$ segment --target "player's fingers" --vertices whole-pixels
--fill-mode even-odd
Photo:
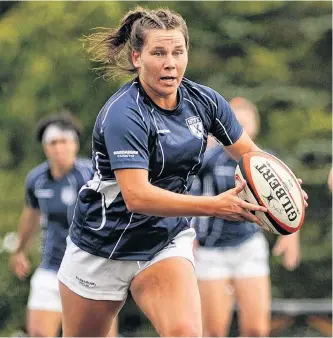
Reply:
[[[238,195],[246,186],[246,182],[244,181],[242,182],[235,187],[234,190],[235,194]]]
[[[300,184],[304,183],[303,182],[302,179],[299,178],[297,179]]]
[[[302,189],[302,194],[304,199],[307,200],[308,200],[308,194],[303,190]]]
[[[255,211],[267,212],[267,208],[262,206],[250,203],[243,201],[241,203],[241,207],[246,210]]]
[[[242,213],[242,215],[246,221],[252,222],[258,224],[259,226],[263,226],[262,222],[258,217],[254,215],[250,212],[246,210],[245,209]]]

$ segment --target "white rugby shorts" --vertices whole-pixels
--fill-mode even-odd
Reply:
[[[164,259],[172,257],[183,257],[187,259],[194,265],[193,249],[193,243],[195,236],[195,230],[191,228],[179,233],[172,242],[158,253],[155,256],[151,261],[122,261],[109,259],[93,255],[78,248],[67,236],[67,248],[58,273],[58,279],[72,291],[85,298],[97,300],[106,300],[121,301],[126,299],[131,282],[135,276],[153,264]]]
[[[199,247],[195,250],[194,254],[196,266],[196,272],[198,280],[212,280],[233,279],[266,276],[270,275],[269,262],[269,253],[268,244],[263,234],[259,232],[255,234],[249,239],[238,246],[232,247],[228,247],[223,249],[217,248],[213,248]]]
[[[33,310],[43,310],[48,311],[61,312],[62,308],[58,285],[57,272],[52,270],[48,270],[40,268],[38,268],[34,273],[31,279],[30,284],[30,292],[27,305],[28,309]]]

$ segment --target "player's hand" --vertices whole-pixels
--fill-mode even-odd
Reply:
[[[274,256],[278,256],[283,255],[283,265],[287,270],[291,271],[295,269],[299,265],[301,258],[301,252],[300,247],[299,236],[298,232],[293,234],[279,237],[274,246],[272,252]]]
[[[10,267],[13,273],[21,280],[25,279],[29,274],[31,270],[31,265],[29,261],[24,252],[18,251],[20,252],[13,253],[10,258]]]
[[[246,186],[246,182],[242,182],[234,188],[227,191],[216,196],[216,216],[227,220],[234,221],[247,221],[256,223],[262,226],[262,221],[257,217],[250,212],[253,211],[258,211],[267,212],[267,209],[265,207],[249,203],[242,200],[238,195]]]
[[[302,189],[302,192],[305,204],[305,208],[309,207],[308,206],[307,199],[308,201],[308,196],[306,192]],[[302,179],[298,178],[298,180],[301,186],[302,182],[303,183]]]

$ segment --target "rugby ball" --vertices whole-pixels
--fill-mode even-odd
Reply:
[[[273,233],[281,235],[288,235],[299,230],[303,224],[305,213],[305,203],[300,185],[296,177],[287,165],[273,155],[264,152],[256,151],[244,154],[238,163],[235,172],[235,183],[236,185],[244,181],[248,182],[246,186],[239,194],[240,198],[252,204],[258,204],[267,208],[268,212],[253,212],[262,222],[262,227],[266,230]]]

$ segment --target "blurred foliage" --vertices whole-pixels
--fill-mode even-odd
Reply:
[[[166,6],[180,12],[188,23],[190,35],[190,57],[186,77],[215,88],[228,100],[235,96],[244,96],[257,103],[261,117],[261,133],[257,141],[266,148],[275,149],[280,155],[304,181],[310,197],[310,205],[302,233],[303,261],[296,273],[287,272],[281,265],[281,259],[272,258],[273,297],[331,297],[332,259],[331,197],[325,184],[332,160],[331,145],[332,121],[331,111],[332,99],[332,2],[294,1],[172,2],[43,2],[0,2],[0,188],[3,193],[0,197],[0,239],[7,232],[15,230],[23,201],[23,182],[28,171],[43,159],[43,153],[35,141],[34,128],[37,120],[46,114],[69,110],[81,119],[86,130],[81,147],[81,155],[90,156],[91,133],[97,113],[108,97],[114,93],[126,79],[107,83],[92,71],[93,65],[87,58],[79,38],[88,33],[94,27],[115,27],[123,13],[138,3],[151,8]],[[28,292],[28,281],[20,283],[8,273],[7,262],[9,257],[1,253],[0,312],[13,314],[4,329],[4,320],[0,320],[0,334],[9,336],[11,328],[17,328],[24,320],[25,303]],[[36,249],[33,253],[35,267],[39,259]],[[270,237],[271,246],[276,238]]]

